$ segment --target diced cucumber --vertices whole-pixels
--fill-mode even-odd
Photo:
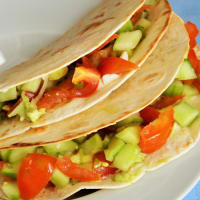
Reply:
[[[27,147],[29,148],[17,149],[12,149],[8,157],[8,161],[11,163],[15,163],[23,160],[24,158],[25,157],[29,154],[34,153],[36,149],[36,147]]]
[[[71,140],[69,141],[60,142],[55,144],[50,144],[43,147],[46,152],[51,155],[56,156],[57,156],[58,153],[61,153],[72,152],[78,149],[78,144],[75,142]]]
[[[0,92],[0,102],[4,102],[12,100],[17,99],[18,94],[16,88],[17,87],[13,87],[13,88],[8,89],[8,91],[4,92]]]
[[[53,173],[51,177],[51,181],[56,187],[60,188],[64,188],[69,182],[70,178],[64,174],[58,169],[56,168],[53,172]]]
[[[80,144],[83,143],[87,136],[81,136],[81,137],[74,139],[74,141]]]
[[[126,143],[134,144],[138,144],[140,140],[140,130],[141,130],[139,126],[132,126],[128,127],[124,129],[118,133],[117,132],[116,137],[122,140]]]
[[[83,150],[84,149],[80,149],[78,153],[80,156],[80,163],[83,164],[92,162],[93,156],[93,154],[85,154]]]
[[[199,114],[199,110],[198,110],[189,104],[183,101],[181,101],[181,102],[174,106],[174,117],[175,121],[183,127],[186,127],[192,124],[192,122],[196,119]]]
[[[140,18],[136,24],[136,27],[139,26],[143,27],[146,31],[152,24],[151,21],[148,20],[144,18],[141,18],[141,20]]]
[[[143,120],[140,116],[139,113],[135,113],[137,114],[134,114],[123,120],[117,123],[118,128],[119,127],[129,125],[138,125],[142,124]]]
[[[145,4],[148,5],[156,5],[156,4],[158,0],[145,0]]]
[[[68,71],[68,67],[64,67],[64,68],[58,70],[48,75],[48,79],[52,81],[53,80],[58,80],[65,76],[66,75]]]
[[[175,80],[167,89],[164,93],[166,95],[171,97],[175,96],[180,95],[183,93],[184,86],[182,82],[178,80]]]
[[[197,78],[196,74],[193,67],[192,66],[188,59],[185,59],[183,63],[181,65],[180,70],[177,76],[177,79],[182,80],[188,80]]]
[[[75,153],[77,154],[72,155],[70,158],[73,163],[75,163],[80,164],[81,162],[80,153]]]
[[[105,155],[106,159],[107,160],[112,162],[113,161],[115,156],[122,148],[125,144],[122,140],[115,137],[111,140],[111,141],[108,147],[108,149],[104,150]]]
[[[20,196],[17,184],[16,182],[4,182],[1,188],[5,195],[11,200],[19,200],[20,198]]]
[[[25,109],[24,104],[25,103],[21,102],[14,108],[14,110],[8,114],[9,119],[10,118],[13,117],[17,115],[19,115],[20,119],[20,121],[23,121],[26,117]]]
[[[141,150],[140,149],[138,145],[129,144],[125,144],[122,148],[117,154],[114,159],[113,166],[114,166],[119,169],[123,171],[127,171],[131,166],[133,164],[136,162],[137,162],[137,157],[140,153]]]
[[[103,149],[106,149],[108,146],[110,142],[111,138],[110,136],[106,135],[103,140]]]
[[[82,143],[80,148],[83,150],[84,154],[93,154],[101,150],[102,150],[103,146],[103,142],[100,136],[98,135],[100,134],[96,134],[92,136],[83,143]]]
[[[4,163],[2,170],[1,169],[1,174],[4,174],[2,175],[7,176],[11,178],[15,179],[17,178],[17,174],[20,164],[18,163],[13,164],[7,163],[5,165]]]
[[[40,86],[42,80],[40,79],[36,79],[31,81],[30,81],[22,85],[20,89],[23,91],[27,91],[35,93],[37,92]]]
[[[128,22],[127,22],[119,29],[118,34],[122,33],[123,32],[129,32],[134,30],[133,24],[132,23],[130,19]]]
[[[139,30],[135,30],[137,31],[127,32],[126,32],[119,34],[119,36],[116,40],[114,44],[113,49],[115,51],[124,51],[133,49],[137,46],[140,41],[142,37],[142,32]]]
[[[135,177],[128,172],[120,172],[122,173],[115,174],[114,177],[114,181],[119,182],[131,182],[133,179]]]
[[[194,96],[199,94],[198,91],[194,86],[185,84],[183,90],[183,95],[188,96],[186,97]]]
[[[1,156],[2,160],[7,161],[8,161],[8,158],[11,151],[10,149],[6,150],[2,150],[1,152]]]

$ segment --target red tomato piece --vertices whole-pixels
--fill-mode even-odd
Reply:
[[[190,40],[190,48],[194,48],[197,44],[196,39],[192,38]]]
[[[4,161],[0,161],[0,170],[2,170],[4,164],[8,163]]]
[[[196,25],[190,22],[186,22],[185,25],[185,27],[189,35],[190,39],[194,39],[198,36],[199,32],[199,31]]]
[[[154,108],[159,109],[165,108],[171,105],[174,105],[175,104],[185,96],[183,95],[177,95],[179,96],[171,97],[165,96],[161,97],[161,99],[156,102],[153,106]]]
[[[158,118],[160,113],[159,112],[157,109],[150,106],[147,106],[147,107],[140,111],[140,115],[144,121],[144,124],[148,124]]]
[[[197,75],[200,73],[200,68],[199,61],[195,52],[194,49],[190,48],[189,55],[188,53],[188,58],[194,69]]]
[[[200,94],[200,81],[197,77],[197,79],[193,80],[192,84],[195,88],[196,86],[196,88],[199,92]]]
[[[150,123],[150,124],[144,127],[140,133],[140,141],[139,146],[140,146],[143,153],[149,154],[154,152],[160,149],[167,141],[168,137],[169,137],[174,124],[173,109],[170,108],[164,112],[160,113],[159,118],[154,123]]]
[[[95,181],[100,180],[100,175],[95,172],[89,170],[85,168],[81,168],[78,164],[72,162],[69,157],[66,156],[61,159],[58,159],[57,164],[56,162],[56,167],[60,170],[66,175],[69,177],[79,181],[84,181],[82,182],[91,181]]]
[[[22,162],[18,171],[17,180],[18,187],[20,192],[20,195],[22,199],[27,200],[34,198],[48,183],[55,167],[56,162],[57,158],[44,154],[33,153],[24,158]]]
[[[82,63],[84,67],[92,68],[96,68],[95,67],[91,61],[90,60],[90,59],[85,56],[80,59],[82,59]]]
[[[130,72],[132,70],[138,68],[137,65],[129,61],[125,60],[121,58],[115,57],[107,57],[109,58],[104,58],[101,62],[98,68],[102,76],[106,74],[118,74]]]

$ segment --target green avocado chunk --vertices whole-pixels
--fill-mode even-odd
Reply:
[[[112,139],[108,147],[108,149],[104,150],[105,155],[106,159],[107,160],[112,162],[113,161],[115,156],[121,149],[125,144],[123,141],[124,140],[119,139],[115,137],[113,138]]]
[[[62,68],[50,74],[49,73],[48,79],[52,81],[59,80],[60,79],[66,75],[68,71],[68,67],[63,67],[65,68]]]
[[[34,80],[33,80],[23,84],[22,86],[21,84],[20,90],[25,91],[27,91],[35,93],[37,92],[40,86],[42,80],[40,79],[36,79]]]
[[[134,30],[133,24],[132,23],[130,19],[128,22],[127,22],[119,29],[118,34],[122,33],[123,32],[129,32]]]
[[[4,92],[0,92],[0,102],[4,102],[17,99],[18,94],[16,88],[17,87],[13,87],[13,88],[8,89],[8,91]]]
[[[2,175],[7,176],[13,179],[16,179],[17,177],[17,173],[20,165],[19,163],[11,164],[9,163],[5,163],[7,164],[4,164],[2,169],[1,172]]]
[[[186,85],[185,83],[183,90],[183,95],[188,96],[186,97],[194,96],[199,94],[198,90],[193,86],[191,85]]]
[[[20,198],[20,196],[17,184],[16,182],[4,182],[1,188],[5,195],[11,200],[19,200]]]
[[[3,161],[8,161],[8,158],[11,151],[10,149],[6,150],[2,150],[0,151],[1,153],[1,157]]]
[[[122,148],[116,155],[114,159],[113,166],[114,166],[119,169],[123,171],[127,171],[134,163],[138,162],[138,155],[140,157],[140,151],[141,151],[138,145],[129,144],[125,144]]]
[[[140,116],[139,113],[135,113],[137,114],[134,114],[121,121],[117,123],[117,127],[120,127],[130,125],[138,125],[142,124],[143,120]]]
[[[185,127],[190,126],[195,119],[196,119],[199,114],[199,110],[198,110],[189,104],[184,101],[181,101],[181,102],[174,106],[174,117],[175,121],[183,127]]]
[[[69,183],[70,179],[69,177],[62,173],[59,169],[55,168],[51,177],[51,181],[55,186],[59,188],[63,188]]]
[[[142,18],[141,19],[140,18],[136,24],[136,27],[139,26],[143,27],[146,31],[152,24],[151,21],[147,20],[149,19]]]
[[[164,93],[164,95],[172,97],[179,95],[181,95],[183,93],[184,87],[183,83],[181,81],[177,80],[173,82],[167,89]]]
[[[114,181],[119,182],[132,182],[132,181],[134,177],[133,175],[132,175],[128,172],[123,172],[121,173],[115,174],[114,177]]]
[[[140,140],[140,132],[141,128],[138,126],[132,126],[128,127],[124,129],[118,133],[117,132],[116,137],[122,140],[126,143],[134,144],[138,144]]]

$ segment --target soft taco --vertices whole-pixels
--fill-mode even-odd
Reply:
[[[1,109],[0,113],[2,120],[0,127],[0,135],[4,135],[5,138],[7,134],[17,135],[29,129],[54,123],[77,114],[86,110],[104,99],[135,73],[151,53],[167,30],[172,13],[171,8],[167,0],[161,0],[155,5],[144,5],[143,0],[113,0],[104,2],[100,5],[79,23],[57,40],[37,53],[27,61],[21,64],[0,73],[0,101]]]
[[[200,97],[199,93],[200,89],[200,81],[197,77],[198,72],[197,64],[199,50],[194,48],[195,38],[198,33],[196,26],[189,22],[185,24],[190,37],[190,47],[188,55],[189,39],[182,20],[178,16],[173,15],[166,39],[164,37],[158,47],[146,63],[136,74],[142,76],[145,68],[153,69],[154,64],[158,63],[164,68],[162,76],[158,78],[150,78],[151,81],[158,81],[152,88],[150,87],[152,93],[155,89],[155,94],[147,102],[143,102],[143,109],[136,113],[120,121],[118,117],[118,123],[88,135],[81,136],[77,129],[77,135],[71,136],[71,140],[35,147],[1,150],[2,163],[1,172],[3,175],[1,188],[3,192],[1,198],[4,199],[63,199],[80,190],[85,188],[90,189],[114,189],[127,186],[142,177],[146,171],[154,169],[174,159],[191,148],[197,141],[199,137],[200,117]],[[132,78],[112,94],[122,91],[132,82],[138,80],[137,76]],[[104,101],[89,110],[96,109],[105,102],[110,102],[104,104],[110,106],[113,98],[117,98],[117,96],[109,97]],[[147,91],[143,86],[147,86],[144,80],[144,75],[140,84],[140,89]],[[128,104],[131,92],[125,95],[127,96],[126,101],[121,101],[121,104]],[[86,110],[85,118],[91,117]],[[169,73],[171,72],[170,78],[167,78]],[[103,120],[96,117],[95,120]],[[97,111],[93,116],[98,115]],[[115,116],[115,111],[111,110]],[[122,100],[126,99],[122,96]],[[134,93],[134,87],[132,89]],[[59,132],[59,126],[57,128]]]

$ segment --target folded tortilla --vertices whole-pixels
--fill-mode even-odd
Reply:
[[[134,103],[139,102],[142,108],[145,107],[157,99],[170,84],[174,79],[184,58],[189,46],[189,39],[182,20],[177,15],[173,14],[169,29],[164,38],[162,39],[154,53],[150,56],[142,68],[137,73],[136,71],[137,76],[133,77],[105,100],[87,111],[83,113],[84,118],[74,116],[71,120],[67,119],[63,120],[62,123],[57,123],[57,133],[60,127],[62,132],[63,130],[67,137],[67,132],[64,128],[74,127],[71,130],[75,129],[77,134],[72,136],[72,134],[64,139],[70,139],[84,135],[90,132],[82,132],[80,127],[76,126],[86,126],[86,130],[91,128],[86,122],[92,121],[98,128],[94,128],[92,132],[106,125],[102,125],[98,126],[97,123],[102,124],[104,118],[110,120],[107,126],[126,117],[131,113],[138,111]],[[132,184],[144,175],[146,171],[153,170],[171,161],[192,148],[198,140],[200,133],[199,129],[200,125],[200,116],[198,119],[188,128],[182,128],[177,134],[170,137],[165,145],[160,149],[153,153],[146,156],[144,162],[133,169],[130,170],[134,177]],[[36,199],[47,199],[51,200],[56,199],[61,200],[66,198],[78,191],[82,189],[116,189],[124,187],[132,183],[120,183],[119,183],[109,179],[95,182],[78,183],[74,185],[69,185],[61,190],[54,187],[45,188],[37,197]],[[24,134],[23,136],[25,139],[19,137],[13,138],[13,141],[21,142],[22,147],[28,145],[26,142],[29,142],[39,136],[41,130],[44,134],[48,128],[47,126],[43,131],[40,127],[39,132],[35,131],[35,137],[32,132],[30,141]],[[196,108],[200,109],[200,95],[191,97],[190,101]],[[54,132],[53,125],[49,126],[52,132],[48,132],[50,138]],[[135,102],[131,96],[136,94],[136,91],[138,99]],[[12,140],[7,139],[3,141],[8,143],[7,144],[12,145]],[[3,199],[7,199],[2,193],[0,197]],[[4,143],[0,141],[0,146],[3,147]],[[20,142],[15,146],[14,144],[12,147],[20,146]],[[196,51],[200,54],[200,49]],[[160,66],[160,71],[156,70]],[[134,86],[138,83],[138,88]],[[114,116],[112,120],[110,116]],[[132,108],[133,112],[130,111]]]
[[[93,11],[77,25],[53,43],[41,50],[34,56],[31,59],[24,63],[0,73],[0,92],[12,87],[37,78],[42,77],[52,72],[68,65],[97,48],[103,42],[114,33],[143,5],[143,1],[134,0],[112,0],[110,1],[106,1]],[[4,138],[17,135],[26,131],[31,128],[35,128],[51,124],[73,116],[88,109],[104,99],[108,96],[136,72],[136,70],[132,70],[131,72],[121,75],[116,79],[99,89],[91,96],[84,98],[76,98],[68,103],[60,105],[48,111],[35,123],[31,123],[27,121],[20,122],[16,117],[3,121],[0,125],[0,137]],[[152,23],[151,27],[147,31],[146,36],[137,47],[131,60],[140,67],[145,61],[155,48],[167,30],[172,14],[171,8],[167,0],[160,0],[156,6],[151,10],[149,18]],[[99,16],[102,12],[104,16]]]

